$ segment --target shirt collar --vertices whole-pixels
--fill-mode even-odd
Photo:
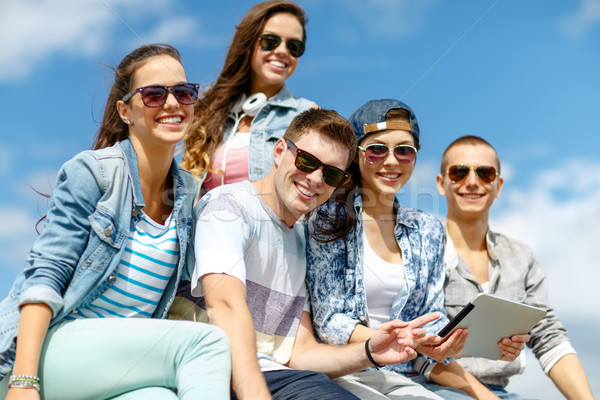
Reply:
[[[394,209],[396,212],[396,226],[403,225],[411,229],[418,229],[418,225],[416,220],[407,212],[407,209],[401,206],[397,198],[394,198]],[[357,216],[362,214],[362,199],[360,193],[360,187],[356,191],[354,199],[354,209]]]

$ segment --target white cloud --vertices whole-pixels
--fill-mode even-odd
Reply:
[[[579,7],[573,14],[566,17],[560,21],[559,26],[564,33],[573,38],[578,39],[585,35],[596,26],[600,25],[600,0],[581,0],[579,3]]]
[[[196,25],[190,16],[179,20],[180,24],[175,24],[173,19],[166,19],[171,1],[119,0],[83,1],[76,0],[22,0],[0,2],[0,46],[3,52],[0,62],[0,80],[17,79],[26,77],[41,63],[55,54],[65,54],[77,57],[94,57],[111,46],[117,29],[125,27],[136,40],[134,46],[149,42],[142,40],[147,37],[160,42],[172,41],[183,38],[200,37],[192,32]],[[149,17],[158,17],[158,28],[147,35],[143,32],[155,26],[149,23]]]
[[[600,300],[595,284],[600,281],[600,269],[595,244],[600,237],[600,163],[587,160],[572,160],[549,170],[541,172],[534,179],[530,187],[512,189],[506,186],[499,200],[500,212],[492,213],[490,225],[494,230],[505,233],[526,243],[531,247],[548,275],[551,302],[557,310],[578,315],[595,311],[594,307]],[[581,302],[581,294],[585,295],[587,301]]]

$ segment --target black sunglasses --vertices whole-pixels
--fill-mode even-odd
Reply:
[[[275,49],[280,45],[282,41],[281,37],[275,34],[264,34],[258,39],[260,48],[264,51],[271,51]],[[301,57],[305,50],[305,45],[304,41],[297,39],[288,39],[286,42],[286,46],[289,52],[292,56],[296,58]]]
[[[126,102],[132,98],[136,93],[140,92],[145,106],[151,108],[161,107],[167,100],[169,91],[172,92],[177,101],[181,104],[188,105],[194,104],[198,97],[199,84],[189,83],[183,83],[171,86],[165,86],[155,85],[138,88],[126,94],[122,99],[122,101]]]
[[[323,179],[325,183],[331,186],[336,187],[340,185],[348,178],[349,174],[345,171],[339,168],[323,163],[315,156],[305,151],[300,149],[290,140],[286,138],[286,142],[289,148],[293,150],[297,153],[295,160],[295,166],[301,171],[308,173],[312,172],[323,166]]]
[[[449,167],[447,171],[448,177],[455,183],[464,180],[468,175],[471,170],[475,171],[476,175],[484,182],[489,184],[493,182],[499,174],[493,166],[478,166],[454,165]]]
[[[358,149],[364,152],[367,162],[374,164],[384,161],[388,156],[390,150],[385,144],[377,144],[373,143],[366,146],[365,148],[358,146]],[[395,146],[393,149],[394,155],[400,164],[410,164],[415,161],[417,150],[414,146],[402,144]]]

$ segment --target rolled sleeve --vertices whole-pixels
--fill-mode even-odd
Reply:
[[[52,310],[54,318],[63,306],[64,302],[63,297],[52,288],[45,285],[40,284],[38,285],[31,286],[20,295],[17,302],[17,306],[20,307],[27,304],[38,303],[43,303],[48,305]]]

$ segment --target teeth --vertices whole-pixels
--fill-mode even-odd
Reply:
[[[301,193],[307,196],[311,197],[316,196],[316,193],[313,192],[299,185],[296,185],[296,186]]]
[[[481,197],[483,195],[477,194],[463,194],[462,196],[469,199],[476,199]]]
[[[162,118],[158,120],[160,122],[158,123],[173,124],[177,124],[181,123],[182,119],[181,117],[170,117],[166,118]]]
[[[380,174],[380,176],[387,178],[394,179],[400,176],[399,174]]]
[[[285,66],[286,65],[282,62],[278,61],[270,61],[270,65],[271,64],[275,66],[280,68],[284,68]]]

